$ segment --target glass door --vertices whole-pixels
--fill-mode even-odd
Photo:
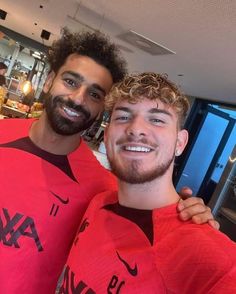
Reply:
[[[213,193],[223,171],[229,154],[232,149],[233,144],[235,144],[235,120],[229,114],[219,110],[214,107],[207,105],[204,110],[202,108],[199,113],[192,122],[192,128],[196,129],[193,137],[190,130],[190,143],[185,153],[185,157],[182,163],[178,163],[182,167],[177,171],[176,182],[177,191],[184,186],[190,187],[193,191],[193,195],[200,195],[205,201],[207,203]]]

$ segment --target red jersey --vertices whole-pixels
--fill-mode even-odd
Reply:
[[[0,292],[5,294],[20,293],[32,294],[39,293],[54,293],[58,278],[61,273],[80,222],[89,203],[98,190],[103,191],[116,188],[115,178],[101,166],[86,144],[82,141],[78,149],[67,156],[56,155],[43,151],[32,143],[28,136],[32,120],[20,119],[0,120],[0,186],[1,190],[0,199]]]
[[[177,293],[181,294],[236,293],[236,244],[223,234],[213,229],[208,225],[200,225],[179,221],[175,204],[151,211],[143,211],[124,207],[120,209],[116,199],[116,193],[111,194],[107,192],[99,195],[93,199],[85,215],[73,245],[65,268],[64,279],[59,293],[102,293],[148,293]],[[136,221],[132,220],[136,214]]]

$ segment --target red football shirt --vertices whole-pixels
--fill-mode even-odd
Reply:
[[[207,225],[197,225],[190,222],[181,222],[178,218],[175,204],[148,213],[134,209],[122,208],[117,214],[116,193],[111,194],[107,192],[99,195],[92,200],[81,224],[70,253],[65,269],[63,284],[60,293],[129,293],[179,293],[183,294],[228,293],[236,293],[236,244],[226,236]],[[139,216],[135,222],[131,220],[135,214]],[[148,220],[151,231],[147,229],[146,219]]]
[[[102,167],[85,143],[82,141],[78,149],[67,156],[57,156],[44,151],[35,146],[27,136],[33,120],[20,119],[0,120],[0,232],[0,292],[5,294],[20,293],[32,294],[39,293],[54,293],[58,278],[62,270],[79,224],[90,201],[97,192],[116,188],[115,178]]]

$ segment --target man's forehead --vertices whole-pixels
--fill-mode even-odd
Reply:
[[[65,61],[66,62],[67,61],[71,61],[75,59],[82,58],[83,57],[88,58],[90,57],[79,55],[81,54],[75,53],[73,53],[69,55],[68,56]]]
[[[89,59],[91,59],[85,56],[80,55],[76,53],[73,53],[71,54],[66,58],[64,63],[62,65],[60,69],[60,70],[68,66],[72,66],[76,64],[76,65],[84,63],[83,62],[83,60]]]

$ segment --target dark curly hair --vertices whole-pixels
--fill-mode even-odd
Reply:
[[[49,51],[48,61],[50,65],[52,70],[57,73],[60,68],[65,62],[67,57],[71,54],[76,53],[80,55],[86,56],[94,60],[94,61],[108,69],[112,76],[114,83],[121,81],[124,77],[126,73],[126,63],[124,59],[120,56],[120,52],[116,45],[110,42],[109,38],[100,32],[92,33],[88,32],[72,33],[66,28],[62,28],[62,37],[58,40],[53,43]]]

